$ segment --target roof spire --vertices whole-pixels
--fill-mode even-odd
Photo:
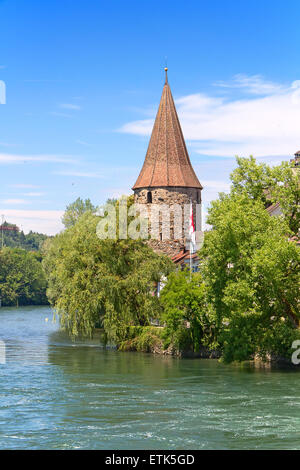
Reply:
[[[149,144],[143,167],[135,184],[132,189],[158,187],[186,187],[203,189],[192,167],[187,150],[168,81],[167,73],[168,69],[165,66],[166,77],[166,81],[164,86],[160,103]]]

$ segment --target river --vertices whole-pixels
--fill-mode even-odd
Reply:
[[[215,360],[181,359],[102,349],[97,339],[72,343],[65,334],[58,330],[58,325],[52,322],[52,311],[47,307],[27,307],[18,309],[0,308],[0,339],[6,343],[6,362],[0,365],[0,449],[7,449],[247,449],[300,449],[300,375],[298,371],[260,370],[220,364]]]

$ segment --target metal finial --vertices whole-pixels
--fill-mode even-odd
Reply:
[[[166,66],[165,69],[164,68],[166,75],[166,77],[165,82],[168,83],[168,74],[167,76],[168,69]]]

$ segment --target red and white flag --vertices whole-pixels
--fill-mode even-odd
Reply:
[[[190,252],[194,252],[194,248],[196,243],[195,236],[195,228],[194,223],[193,208],[192,201],[190,201],[190,213],[189,228],[189,232],[191,248]]]

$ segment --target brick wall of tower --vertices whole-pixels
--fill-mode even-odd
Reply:
[[[194,218],[194,225],[197,230],[201,230],[201,216],[200,212],[201,202],[201,190],[196,188],[178,187],[161,187],[157,188],[143,188],[134,190],[135,199],[135,203],[140,204],[145,204],[150,214],[151,206],[156,204],[161,205],[165,204],[169,207],[177,203],[182,209],[182,213],[184,213],[184,206],[189,204],[192,199]],[[182,238],[174,238],[174,221],[173,216],[171,213],[170,224],[170,239],[166,240],[162,239],[152,239],[147,243],[157,252],[167,254],[168,256],[172,256],[178,253],[184,246],[187,241],[185,235],[188,230],[188,220],[186,220],[186,226],[184,226],[184,217],[182,217]],[[148,193],[151,191],[152,203],[148,202]],[[159,222],[159,231],[162,232],[161,219]],[[198,213],[198,219],[196,222],[196,216]]]

